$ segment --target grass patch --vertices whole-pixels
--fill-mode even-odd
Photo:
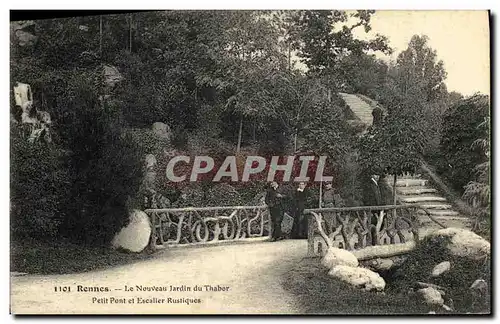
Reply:
[[[387,292],[382,293],[374,292],[366,292],[352,287],[327,275],[327,270],[321,266],[319,259],[304,259],[287,273],[284,279],[283,284],[284,288],[297,296],[301,304],[302,313],[307,314],[321,314],[370,315],[377,314],[381,315],[400,314],[425,314],[429,311],[429,307],[423,305],[415,299],[403,293],[399,294],[395,294]]]
[[[122,252],[105,247],[86,247],[66,242],[11,242],[10,271],[22,272],[30,274],[62,274],[77,273],[105,269],[114,266],[129,264],[154,257],[154,254],[148,254],[147,252],[135,253],[130,253]]]

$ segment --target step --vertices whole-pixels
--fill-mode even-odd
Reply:
[[[430,215],[435,217],[437,220],[439,217],[443,217],[447,219],[450,219],[450,216],[457,216],[461,215],[457,212],[453,210],[437,210],[429,209],[428,211]],[[417,213],[421,214],[425,214],[427,213],[423,210],[418,210]],[[458,217],[461,218],[465,218],[462,216]]]
[[[397,192],[401,195],[417,195],[427,193],[437,193],[436,189],[423,186],[413,186],[411,187],[398,187]]]
[[[441,201],[442,202],[447,202],[446,198],[438,196],[417,195],[416,195],[411,195],[413,196],[404,196],[400,197],[401,201],[405,203],[414,203],[433,202],[437,202]]]
[[[452,208],[452,205],[448,204],[444,204],[437,203],[433,204],[419,204],[420,207],[425,209],[434,210],[448,210]]]
[[[396,187],[403,187],[422,186],[426,186],[428,180],[422,179],[397,179],[396,182]],[[389,183],[392,185],[393,182],[388,178]]]

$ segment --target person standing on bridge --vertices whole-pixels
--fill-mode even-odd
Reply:
[[[282,194],[277,182],[274,181],[270,183],[267,191],[265,201],[269,209],[271,221],[272,230],[271,237],[271,241],[277,241],[283,239],[281,231],[281,225],[284,216],[283,199],[286,196]]]
[[[293,213],[294,221],[291,236],[293,238],[300,239],[307,238],[307,219],[304,214],[305,205],[307,198],[306,182],[300,182],[296,191],[295,190],[293,205]]]

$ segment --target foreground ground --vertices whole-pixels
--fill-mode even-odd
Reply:
[[[104,270],[96,270],[84,273],[60,275],[37,275],[15,276],[11,277],[11,312],[15,314],[63,313],[72,314],[98,313],[105,314],[117,313],[124,314],[150,313],[173,314],[179,313],[286,314],[377,314],[418,312],[414,304],[404,297],[362,292],[351,288],[329,278],[315,259],[304,259],[308,243],[304,240],[287,240],[273,243],[265,242],[251,244],[172,249],[155,254],[154,258],[130,264],[117,266]],[[137,286],[170,288],[170,285],[181,287],[179,291],[137,291]],[[78,292],[78,285],[85,287],[107,287],[110,292]],[[227,291],[206,291],[205,285],[228,287]],[[199,303],[193,302],[186,304],[186,299],[199,299]],[[57,291],[67,289],[55,287],[70,287],[71,292]],[[125,286],[133,287],[134,291],[127,290]],[[202,291],[193,291],[199,285]],[[154,303],[137,303],[146,300]],[[165,303],[158,303],[163,298]]]

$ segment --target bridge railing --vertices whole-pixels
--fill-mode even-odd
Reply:
[[[159,248],[174,245],[191,245],[213,243],[217,243],[223,241],[236,241],[255,240],[255,238],[267,238],[270,234],[270,218],[267,206],[233,206],[229,207],[199,207],[156,209],[146,209],[145,212],[150,217],[152,228],[151,244],[153,248]]]
[[[420,224],[419,215],[429,216],[428,211],[417,205],[388,205],[386,206],[369,206],[355,207],[306,209],[305,213],[309,216],[308,237],[308,256],[319,256],[324,255],[329,247],[336,247],[351,250],[361,249],[369,246],[404,243],[411,240],[417,241]]]

